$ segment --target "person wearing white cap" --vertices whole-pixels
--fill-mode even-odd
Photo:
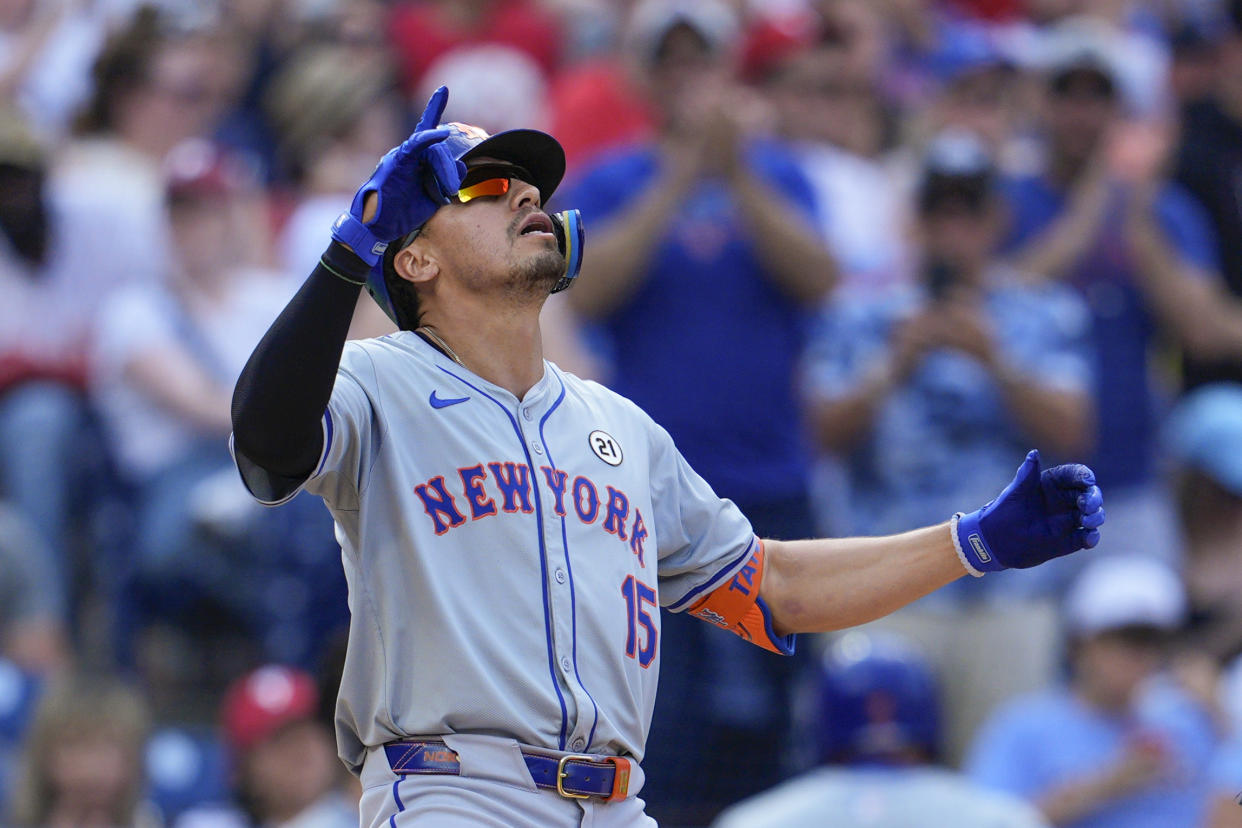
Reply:
[[[1054,825],[1081,828],[1175,828],[1201,825],[1206,803],[1205,770],[1217,739],[1208,713],[1160,671],[1170,635],[1183,624],[1187,605],[1179,577],[1164,564],[1142,557],[1103,558],[1087,567],[1071,586],[1064,606],[1069,668],[1068,686],[1015,700],[995,713],[979,734],[967,760],[967,772],[984,785],[1024,796],[1035,803]]]
[[[1242,384],[1218,383],[1198,387],[1180,400],[1165,423],[1165,441],[1177,465],[1175,484],[1180,523],[1186,542],[1186,578],[1192,621],[1185,637],[1194,650],[1184,660],[1197,671],[1200,684],[1215,694],[1226,724],[1226,737],[1208,772],[1212,791],[1210,828],[1239,828],[1242,824],[1242,810],[1236,801],[1242,786],[1242,612],[1237,597],[1242,587],[1242,451]]]
[[[1165,444],[1176,465],[1174,484],[1179,523],[1185,542],[1185,575],[1193,625],[1189,632],[1196,649],[1220,665],[1242,653],[1242,610],[1237,599],[1242,587],[1242,455],[1242,384],[1218,383],[1197,388],[1181,398],[1166,420],[1164,431]]]

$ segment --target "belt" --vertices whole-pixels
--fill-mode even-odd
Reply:
[[[565,798],[583,799],[595,796],[611,802],[624,799],[627,795],[630,772],[630,760],[624,757],[569,754],[558,757],[529,752],[523,748],[522,756],[536,787],[553,790]],[[442,741],[433,739],[408,739],[385,744],[384,748],[391,770],[398,775],[423,774],[460,775],[459,755]]]

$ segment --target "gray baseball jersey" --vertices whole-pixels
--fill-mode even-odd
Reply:
[[[762,571],[762,546],[739,509],[713,492],[682,458],[668,434],[631,402],[593,382],[584,381],[545,362],[545,376],[521,399],[461,367],[409,331],[346,345],[324,424],[324,449],[319,465],[302,487],[323,497],[336,521],[352,615],[346,661],[336,712],[341,758],[357,770],[366,748],[408,736],[466,733],[497,735],[551,749],[642,757],[656,691],[659,664],[660,606],[691,611],[723,627],[734,627],[729,601],[754,597]],[[252,493],[262,502],[282,502],[298,482],[274,479],[239,455],[238,464]],[[766,618],[752,612],[734,630],[770,649],[789,651],[792,639],[775,639]],[[729,599],[714,605],[707,598],[717,593]]]

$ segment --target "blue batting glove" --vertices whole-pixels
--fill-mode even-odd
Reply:
[[[1099,527],[1104,521],[1103,499],[1092,470],[1083,464],[1059,465],[1041,472],[1039,450],[1031,450],[1012,481],[993,501],[977,511],[955,515],[952,524],[953,539],[963,563],[972,575],[981,576],[986,572],[1010,568],[1028,568],[1081,549],[1096,547],[1100,537]]]
[[[437,127],[447,102],[448,90],[442,86],[433,94],[414,131],[404,142],[384,155],[368,180],[356,193],[349,209],[338,217],[332,227],[332,237],[352,248],[356,254],[373,267],[379,262],[389,243],[424,223],[457,192],[466,168],[441,142],[451,133],[448,127]],[[367,195],[373,192],[378,196],[376,213],[368,223],[361,220]]]

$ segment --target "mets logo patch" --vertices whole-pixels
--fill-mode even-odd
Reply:
[[[596,456],[604,462],[611,466],[619,466],[623,459],[623,452],[618,442],[609,434],[601,430],[594,430],[588,436],[589,445]]]

